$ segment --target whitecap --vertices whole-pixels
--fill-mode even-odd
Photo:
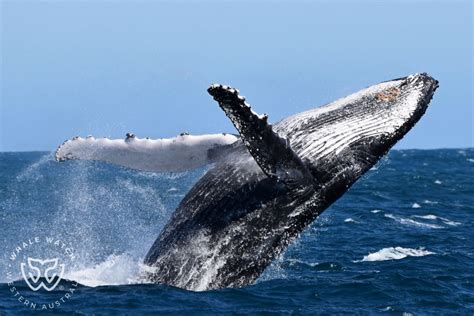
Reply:
[[[453,221],[443,218],[440,219],[447,225],[454,226],[458,226],[462,224],[462,223],[454,221]]]
[[[343,221],[346,223],[357,223],[357,221],[355,221],[355,220],[351,218],[348,218]]]
[[[376,209],[372,210],[371,212],[375,214],[378,213],[382,212],[382,210]]]
[[[417,203],[413,203],[412,206],[412,208],[421,208],[421,205]]]
[[[440,229],[444,227],[435,224],[431,224],[419,222],[409,218],[405,218],[397,216],[395,216],[391,214],[385,214],[384,216],[386,217],[394,220],[401,224],[406,225],[419,227],[424,228]]]
[[[440,202],[435,201],[425,200],[422,202],[425,204],[437,204]]]
[[[451,226],[457,226],[462,224],[459,222],[453,221],[449,219],[431,214],[427,214],[429,215],[413,215],[413,217],[430,220],[439,220],[443,222],[445,224]]]
[[[430,214],[426,215],[413,215],[413,217],[425,219],[434,220],[438,219],[439,218],[435,215]]]
[[[434,183],[437,184],[442,184],[442,181],[439,180],[435,180]]]
[[[467,161],[472,162],[474,162],[474,159],[470,158],[468,158]]]
[[[462,224],[459,222],[453,221],[449,219],[442,217],[438,217],[438,219],[440,219],[444,224],[452,226],[458,226]]]
[[[428,255],[435,254],[435,253],[427,250],[423,247],[416,249],[411,248],[395,247],[391,247],[387,248],[384,248],[374,253],[370,253],[361,260],[357,262],[367,262],[380,261],[393,260],[399,260],[410,256],[415,257],[420,257]]]
[[[393,308],[394,307],[388,306],[382,309],[379,310],[381,311],[395,311],[395,309]]]

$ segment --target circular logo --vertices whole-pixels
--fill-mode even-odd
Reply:
[[[66,243],[60,238],[52,236],[37,236],[20,242],[15,247],[9,256],[9,262],[7,272],[8,285],[11,293],[18,302],[27,308],[33,310],[52,310],[58,308],[72,298],[78,286],[77,282],[64,280],[65,273],[68,267],[73,267],[73,263],[76,257],[73,247]],[[41,295],[42,292],[51,294],[48,295]],[[31,296],[32,292],[37,292],[39,293]]]

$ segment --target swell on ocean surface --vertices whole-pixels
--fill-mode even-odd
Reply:
[[[113,314],[144,313],[148,312],[213,314],[230,313],[294,313],[305,314],[324,313],[401,314],[472,313],[474,309],[474,225],[472,219],[474,208],[474,149],[463,150],[393,151],[352,187],[350,191],[318,218],[287,251],[270,266],[252,287],[204,292],[192,292],[161,285],[147,284],[141,277],[143,257],[185,194],[207,169],[202,169],[181,173],[158,174],[134,171],[97,162],[80,162],[56,163],[51,153],[0,153],[0,217],[2,222],[0,268],[0,314],[20,313],[32,310],[12,294],[10,281],[23,297],[41,306],[63,298],[70,284],[78,282],[73,295],[48,310],[70,314],[102,312]],[[20,269],[12,264],[11,253],[25,242],[32,257],[56,257],[59,249],[38,247],[30,241],[36,238],[52,237],[73,250],[74,258],[65,268],[62,285],[53,291],[31,291],[23,280]]]
[[[388,248],[384,248],[376,252],[371,253],[364,257],[361,261],[378,261],[393,260],[397,260],[405,258],[409,256],[416,257],[420,257],[433,254],[435,253],[426,250],[422,247],[415,249],[399,247],[390,247]]]

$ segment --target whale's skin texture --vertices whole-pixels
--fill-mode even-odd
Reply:
[[[326,209],[340,197],[400,139],[411,129],[424,113],[438,85],[436,80],[425,74],[418,74],[381,83],[324,106],[288,117],[273,126],[273,131],[288,142],[292,149],[311,173],[311,185],[295,190],[277,177],[269,176],[256,161],[255,154],[258,150],[251,140],[238,141],[232,144],[225,155],[200,179],[184,198],[149,251],[144,262],[148,267],[145,277],[152,281],[195,291],[232,287],[242,287],[253,283],[270,263],[285,250],[289,243],[293,240]]]

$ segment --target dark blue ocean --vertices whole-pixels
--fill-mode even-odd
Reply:
[[[52,153],[0,153],[0,315],[34,313],[83,314],[247,314],[363,314],[400,315],[449,314],[474,315],[474,149],[451,150],[413,150],[393,151],[354,185],[345,195],[319,217],[285,253],[268,268],[255,285],[239,289],[228,289],[204,292],[192,292],[161,285],[145,284],[139,279],[142,259],[179,202],[205,170],[174,174],[159,174],[139,172],[95,162],[54,162]],[[61,282],[51,292],[43,288],[33,292],[24,280],[20,266],[29,258],[60,258],[65,261]]]

